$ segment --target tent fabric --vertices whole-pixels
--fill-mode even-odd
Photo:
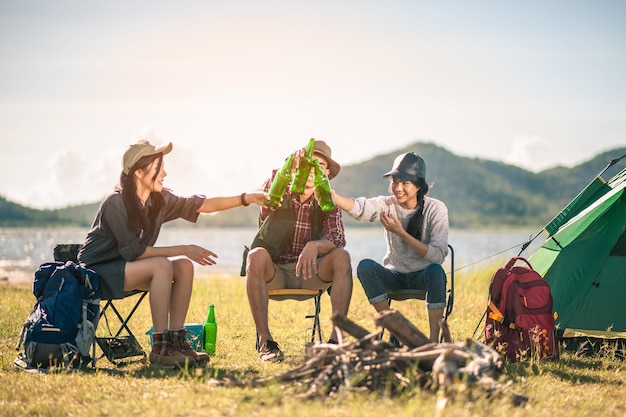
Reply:
[[[602,192],[584,190],[579,196],[585,194],[597,199],[593,201],[587,200],[586,208],[555,229],[537,251],[529,257],[529,261],[550,285],[554,301],[554,309],[557,316],[556,325],[561,337],[577,337],[626,338],[626,317],[624,306],[626,295],[626,169],[609,181],[608,191]]]
[[[601,177],[597,177],[556,216],[545,227],[545,229],[549,235],[554,234],[560,227],[595,201],[611,189]]]

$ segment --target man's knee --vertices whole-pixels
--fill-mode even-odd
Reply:
[[[348,251],[342,248],[337,248],[329,253],[332,254],[334,264],[337,269],[340,268],[345,269],[349,268],[351,271],[351,260],[350,255]]]
[[[337,282],[338,279],[352,279],[352,274],[351,259],[348,251],[342,248],[334,249],[323,257],[318,266],[318,274],[323,281],[332,281]]]
[[[248,278],[259,278],[263,277],[264,273],[268,267],[272,262],[271,257],[266,249],[261,247],[252,248],[248,253],[246,261],[246,274]]]
[[[248,263],[253,262],[265,261],[266,259],[270,258],[269,252],[264,248],[262,247],[255,247],[248,252],[247,257]]]

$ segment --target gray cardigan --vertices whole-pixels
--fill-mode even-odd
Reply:
[[[448,238],[449,230],[448,211],[446,206],[442,201],[425,196],[424,201],[424,218],[422,242],[428,245],[428,251],[424,257],[415,252],[405,241],[395,234],[384,229],[384,235],[387,245],[387,251],[382,260],[382,265],[402,273],[412,272],[422,270],[428,265],[434,263],[442,264],[448,253]],[[382,212],[390,213],[397,217],[406,230],[409,221],[417,209],[408,210],[401,207],[394,196],[380,196],[371,198],[360,197],[355,199],[354,207],[347,214],[359,221],[375,222],[380,220],[380,216]]]

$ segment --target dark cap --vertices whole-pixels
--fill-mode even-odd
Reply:
[[[383,175],[383,177],[387,177],[392,176],[398,178],[403,181],[407,181],[418,182],[418,178],[426,179],[426,166],[424,160],[419,156],[413,152],[409,152],[400,155],[395,158],[392,169]]]

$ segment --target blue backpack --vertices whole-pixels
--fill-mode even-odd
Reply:
[[[16,349],[20,350],[23,343],[24,351],[18,357],[27,367],[38,368],[60,367],[65,368],[79,368],[95,362],[92,349],[100,312],[100,293],[98,276],[94,271],[69,261],[67,263],[57,262],[50,262],[42,264],[35,273],[33,290],[36,300],[32,311],[23,326]]]

